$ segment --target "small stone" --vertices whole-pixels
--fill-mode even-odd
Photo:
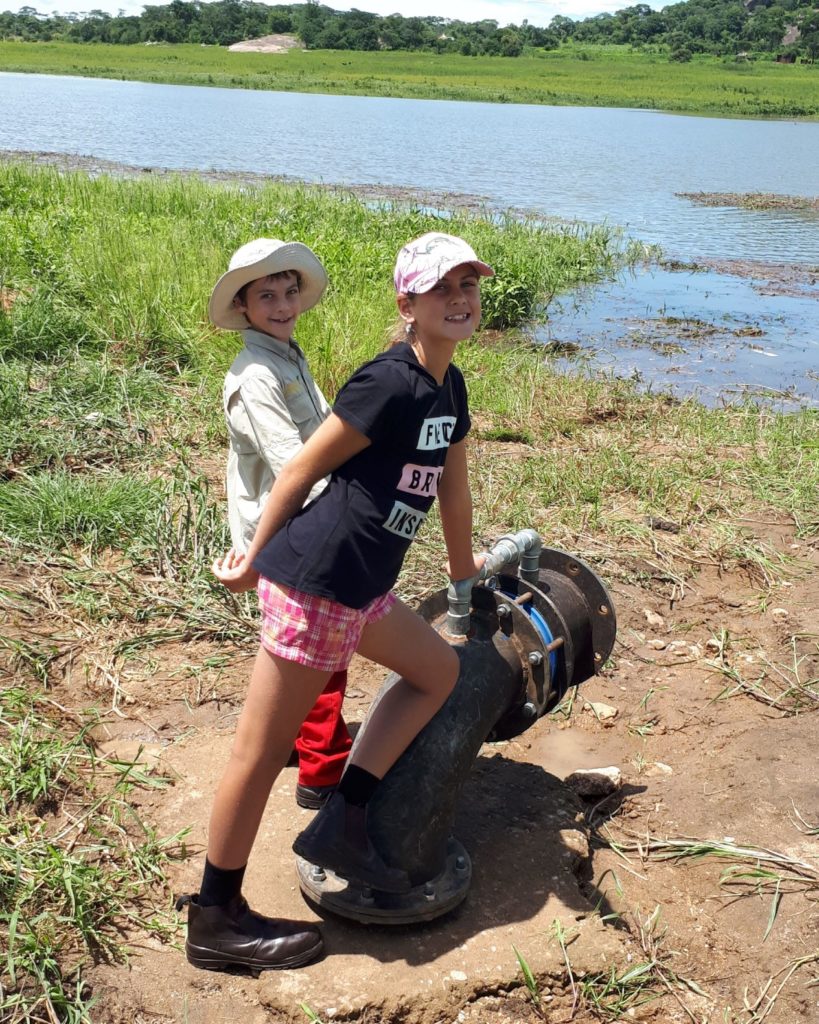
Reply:
[[[789,612],[784,608],[778,607],[771,610],[771,614],[773,618],[780,619],[785,619],[789,617]]]
[[[149,769],[155,769],[159,762],[163,749],[161,745],[141,742],[134,740],[118,739],[99,744],[99,750],[109,759],[123,763],[133,763]]]
[[[648,641],[647,642],[646,646],[651,649],[659,651],[665,649],[667,645],[666,641],[659,638],[655,638]]]
[[[450,972],[451,978],[455,981],[463,982],[467,980],[467,974],[459,970],[454,970]]]
[[[719,653],[722,649],[722,643],[716,637],[712,637],[707,640],[705,645],[706,651],[712,654]]]
[[[585,835],[576,829],[561,829],[559,832],[560,839],[568,852],[572,854],[575,859],[586,859],[589,855],[589,848],[588,841]]]
[[[670,642],[667,648],[668,652],[676,656],[680,656],[684,654],[689,654],[690,650],[689,645],[684,641],[679,640]]]
[[[667,764],[660,762],[654,762],[646,765],[642,773],[649,776],[669,775],[673,774],[673,768]]]
[[[656,628],[661,628],[665,626],[665,621],[663,617],[649,608],[644,608],[643,613],[648,624]]]
[[[588,711],[595,715],[600,721],[609,721],[615,719],[619,712],[617,708],[602,702],[592,702],[586,701],[584,704],[584,710]]]
[[[578,769],[565,778],[565,783],[581,797],[598,797],[608,795],[620,789],[622,785],[622,774],[619,768],[615,766],[603,767],[605,768]]]

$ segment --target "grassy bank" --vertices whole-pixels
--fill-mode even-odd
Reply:
[[[138,787],[165,784],[131,765],[103,760],[92,739],[96,713],[126,714],[129,678],[154,675],[167,650],[177,644],[175,695],[195,706],[203,701],[204,664],[221,665],[236,651],[252,648],[255,627],[251,599],[235,601],[209,577],[208,565],[227,540],[221,482],[225,443],[219,395],[222,374],[237,347],[236,338],[209,328],[203,312],[210,287],[233,247],[258,233],[300,238],[317,248],[334,282],[326,300],[304,319],[300,337],[329,396],[357,362],[379,349],[393,313],[389,271],[398,245],[439,221],[413,210],[366,208],[353,199],[283,185],[248,191],[185,181],[117,181],[0,165],[0,541],[3,551],[0,726],[0,944],[11,953],[0,961],[0,1015],[13,1020],[93,1020],[83,978],[94,963],[123,957],[128,935],[169,937],[170,896],[164,881],[168,858],[179,853],[179,837],[158,837],[138,812]],[[629,382],[557,375],[515,329],[487,332],[460,349],[474,420],[470,457],[476,509],[475,542],[526,526],[594,563],[609,583],[653,578],[684,587],[705,565],[745,569],[765,596],[787,568],[771,547],[748,536],[748,518],[794,523],[803,536],[817,533],[817,415],[809,411],[786,417],[750,406],[717,410],[636,392]],[[521,324],[551,293],[614,271],[623,257],[610,233],[559,231],[458,215],[446,225],[466,235],[499,272],[485,293],[488,319],[497,326]],[[441,535],[434,517],[401,576],[400,589],[410,600],[443,584]]]
[[[819,117],[819,70],[811,65],[779,65],[773,62],[735,63],[704,56],[688,63],[670,65],[665,56],[632,53],[627,47],[565,48],[526,58],[472,57],[399,52],[315,51],[292,50],[284,54],[230,53],[226,48],[194,46],[125,46],[48,43],[0,42],[0,69],[5,70],[237,88],[535,104],[628,107],[739,117]]]

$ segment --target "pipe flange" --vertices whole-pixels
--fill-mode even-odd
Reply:
[[[593,653],[594,673],[598,672],[611,653],[615,642],[617,625],[614,604],[606,587],[594,571],[582,560],[573,555],[557,549],[543,548],[540,553],[539,560],[541,573],[554,573],[571,581],[574,586],[582,595],[588,609],[588,619],[591,630]]]
[[[299,857],[295,859],[300,888],[305,897],[320,908],[364,924],[401,925],[427,922],[448,913],[465,899],[471,882],[472,868],[470,857],[460,842],[450,835],[447,844],[446,859],[443,871],[435,878],[417,885],[406,894],[390,894],[345,880]]]

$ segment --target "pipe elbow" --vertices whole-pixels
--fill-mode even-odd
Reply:
[[[542,541],[540,536],[534,529],[526,529],[501,537],[487,554],[480,572],[474,577],[450,582],[447,593],[448,609],[446,624],[447,632],[453,636],[467,636],[470,626],[470,609],[472,589],[476,582],[485,580],[507,568],[519,564],[519,574],[521,578],[530,582],[537,582]]]

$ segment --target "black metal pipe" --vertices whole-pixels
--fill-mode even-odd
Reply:
[[[481,746],[489,738],[508,738],[526,731],[571,686],[579,684],[599,670],[613,647],[616,625],[613,605],[603,584],[586,564],[565,553],[545,548],[540,553],[538,578],[499,575],[472,589],[469,613],[470,631],[465,639],[450,638],[462,664],[459,679],[446,703],[391,768],[368,805],[368,831],[386,863],[406,870],[415,888],[408,895],[391,895],[344,883],[303,860],[297,863],[302,891],[321,906],[358,921],[401,924],[433,918],[456,906],[465,897],[472,874],[468,853],[449,835],[459,796]],[[440,591],[421,606],[420,613],[446,637],[449,606],[446,591]],[[372,707],[398,679],[389,677]]]

